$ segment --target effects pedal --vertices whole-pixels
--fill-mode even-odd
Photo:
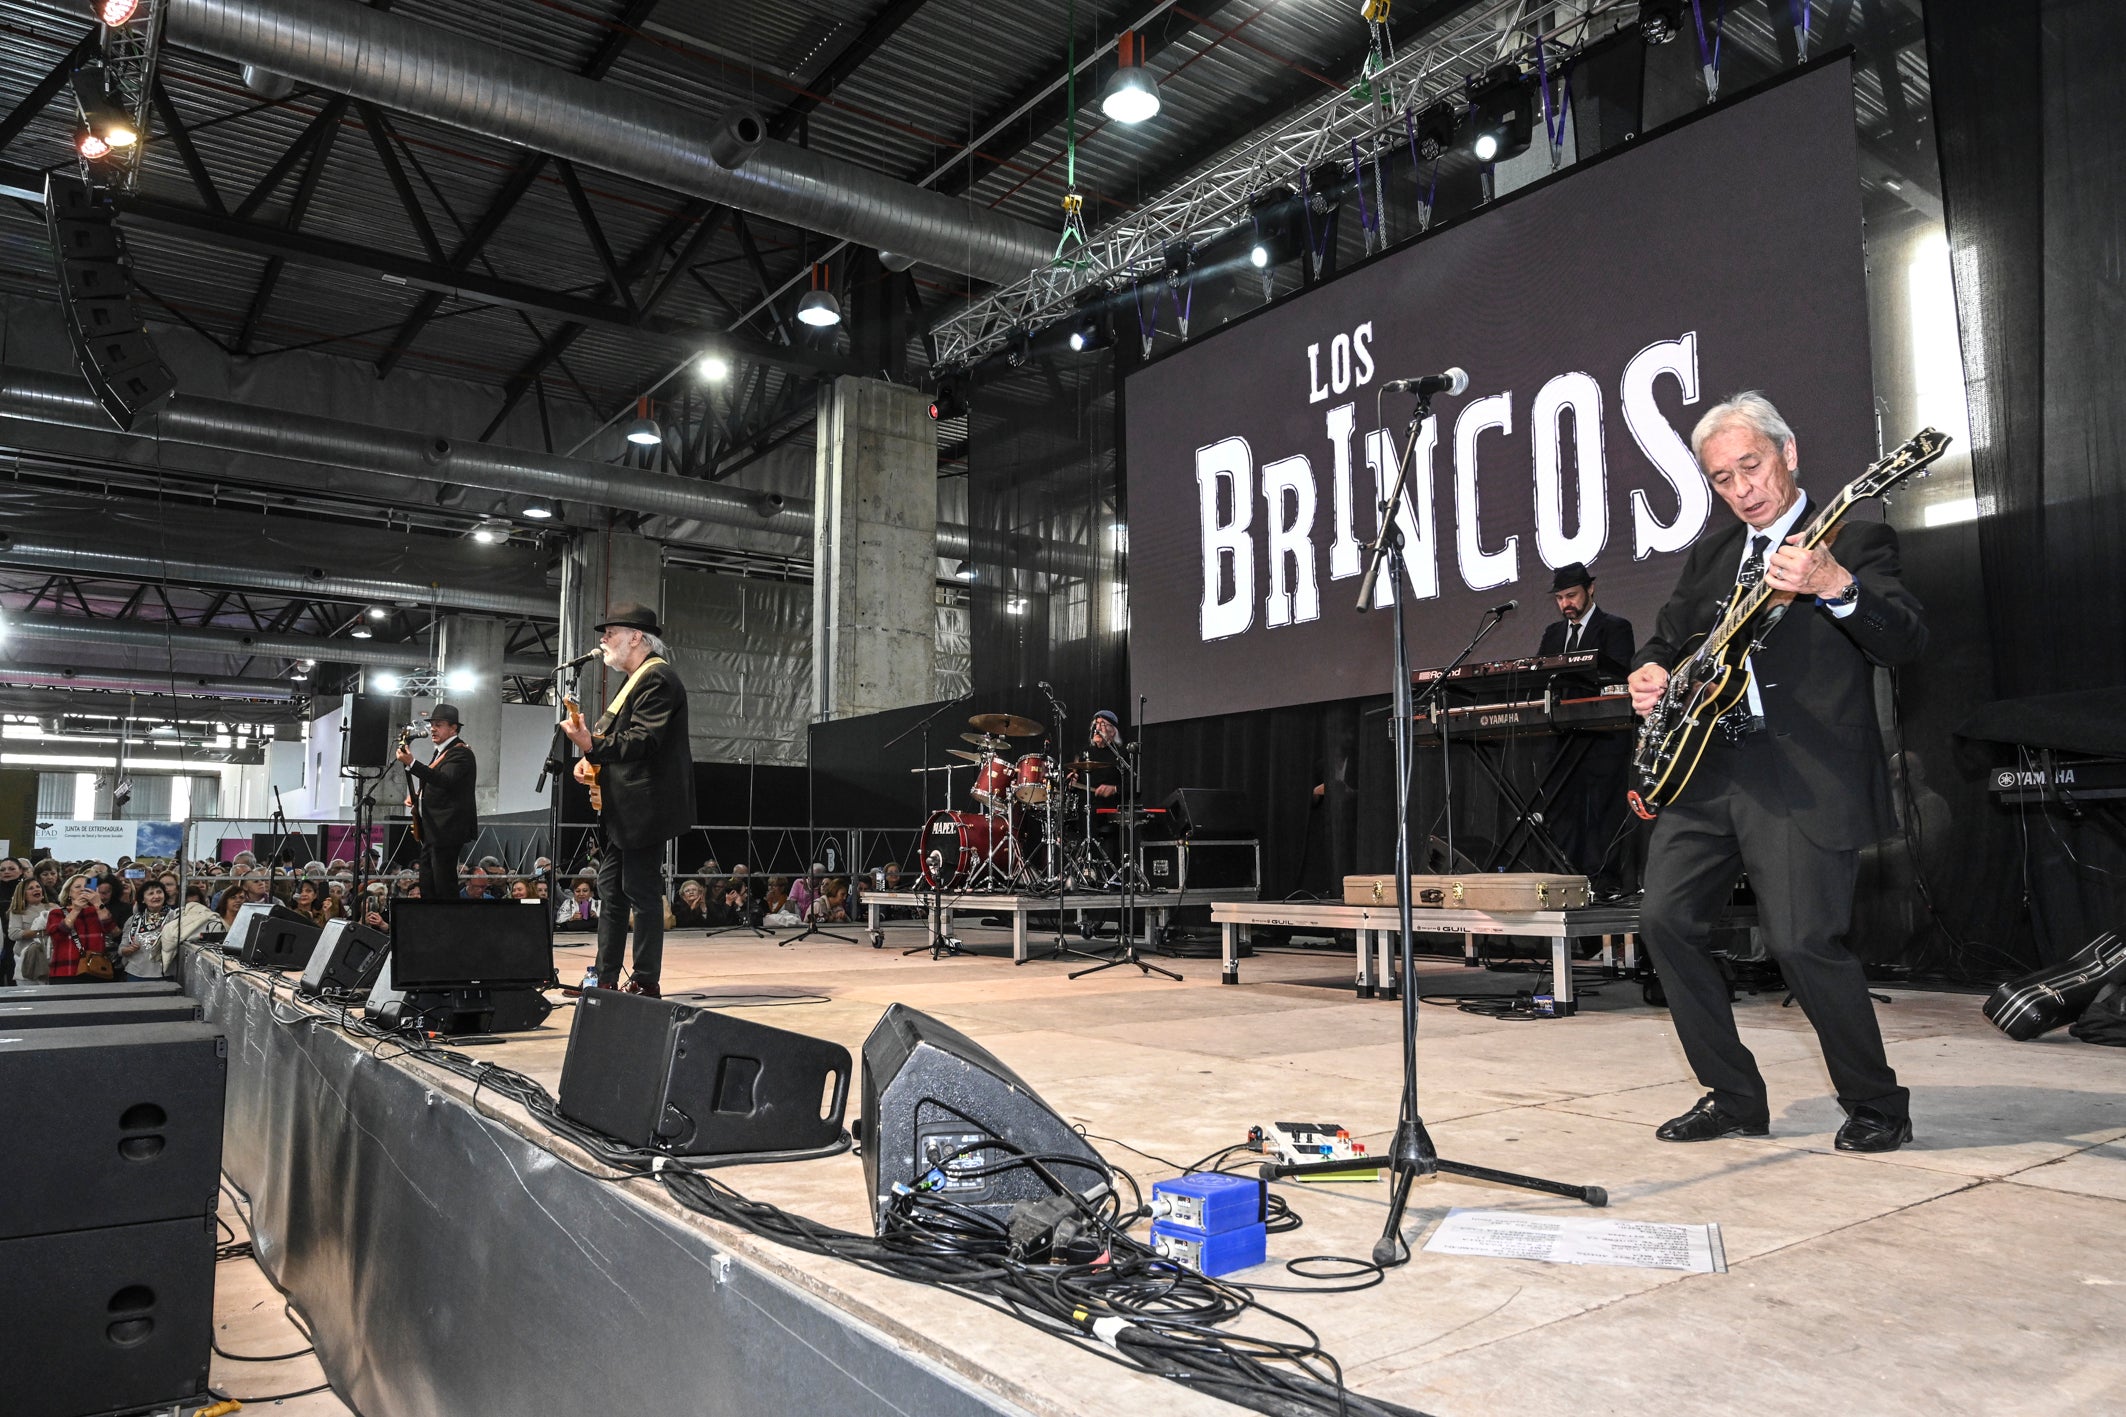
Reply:
[[[1267,1232],[1265,1223],[1257,1223],[1218,1233],[1208,1233],[1155,1220],[1151,1229],[1151,1245],[1157,1255],[1182,1267],[1209,1277],[1215,1277],[1264,1263],[1267,1253]]]
[[[1283,1164],[1319,1164],[1324,1162],[1351,1161],[1351,1168],[1309,1174],[1288,1178],[1310,1182],[1373,1182],[1380,1177],[1380,1163],[1367,1156],[1364,1144],[1353,1141],[1347,1130],[1337,1124],[1287,1121],[1250,1128],[1249,1148],[1273,1156]]]

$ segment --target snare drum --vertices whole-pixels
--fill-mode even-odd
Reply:
[[[925,823],[920,841],[921,877],[928,888],[950,890],[964,886],[985,863],[1009,867],[1016,838],[1008,822],[986,814],[942,811],[932,813]]]
[[[1046,802],[1050,791],[1052,772],[1050,760],[1040,753],[1026,754],[1018,759],[1013,769],[1012,798],[1021,805],[1038,805]]]
[[[1004,808],[1010,805],[1015,765],[1010,760],[992,754],[985,757],[979,765],[970,793],[975,800],[991,807]]]

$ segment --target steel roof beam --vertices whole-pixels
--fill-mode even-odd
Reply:
[[[9,616],[10,639],[75,646],[98,646],[200,654],[224,654],[244,661],[259,656],[391,668],[415,668],[431,658],[425,641],[358,641],[267,630],[249,631],[176,625],[158,621],[125,621],[37,612]],[[553,673],[551,663],[519,658],[504,661],[503,674],[543,676]]]

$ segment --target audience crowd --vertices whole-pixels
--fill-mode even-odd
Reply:
[[[388,929],[395,902],[421,897],[417,876],[410,870],[370,879],[358,890],[353,864],[341,859],[270,870],[247,851],[228,861],[198,861],[180,871],[177,861],[120,859],[116,864],[0,857],[0,984],[153,979],[173,974],[180,944],[226,931],[244,904],[276,900],[320,924],[350,916],[375,929]],[[677,929],[771,928],[849,922],[863,916],[860,881],[830,875],[816,862],[802,876],[762,875],[739,863],[727,869],[712,859],[676,881],[665,902],[666,926]],[[552,908],[556,932],[595,932],[601,905],[591,869],[564,878],[555,900],[548,902],[549,860],[540,858],[522,875],[491,855],[461,863],[459,898],[523,901]],[[880,874],[885,889],[902,889],[900,866],[894,862]]]

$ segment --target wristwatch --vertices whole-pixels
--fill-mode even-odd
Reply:
[[[1839,608],[1856,602],[1861,590],[1857,578],[1850,578],[1845,587],[1837,595],[1826,597],[1818,597],[1818,603],[1826,607]]]

